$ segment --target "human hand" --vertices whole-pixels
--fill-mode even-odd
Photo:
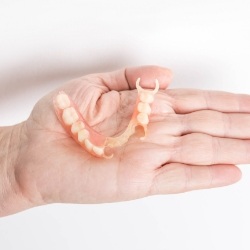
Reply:
[[[109,136],[113,136],[125,129],[131,117],[137,95],[135,84],[137,78],[141,77],[141,85],[145,88],[154,88],[154,80],[158,78],[161,88],[153,104],[148,129],[148,134],[144,141],[139,140],[136,136],[132,137],[126,145],[115,150],[114,156],[111,160],[97,158],[84,151],[65,131],[57,119],[53,107],[53,98],[59,90],[54,91],[43,98],[36,104],[28,120],[22,124],[22,144],[17,159],[14,164],[15,178],[13,185],[18,187],[21,196],[30,202],[28,207],[50,203],[94,203],[111,202],[135,199],[151,195],[176,193],[199,189],[217,187],[231,184],[239,180],[242,172],[233,164],[250,163],[250,129],[250,96],[211,91],[175,89],[166,89],[172,77],[170,70],[153,66],[146,66],[107,73],[88,75],[72,81],[59,88],[67,93],[79,108],[83,116],[94,129],[100,133]],[[11,213],[18,211],[14,209]]]

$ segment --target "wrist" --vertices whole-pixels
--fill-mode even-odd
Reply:
[[[21,147],[22,148],[25,135],[24,135],[23,131],[24,123],[22,123],[12,126],[4,127],[0,127],[0,217],[15,213],[22,210],[32,206],[30,202],[23,195],[17,181],[16,174],[16,168],[18,161]]]

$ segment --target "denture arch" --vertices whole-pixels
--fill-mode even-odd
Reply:
[[[149,116],[151,113],[151,106],[154,100],[154,95],[158,92],[159,88],[159,83],[157,79],[155,81],[155,87],[153,90],[149,89],[145,89],[140,86],[140,78],[138,78],[136,82],[136,86],[138,93],[138,95],[133,113],[130,121],[127,127],[123,133],[118,136],[112,137],[107,137],[98,133],[90,127],[79,111],[79,109],[65,92],[61,91],[57,94],[53,101],[56,114],[60,122],[70,136],[83,148],[88,152],[93,155],[97,157],[107,158],[108,159],[113,157],[112,148],[119,147],[123,146],[136,131],[137,126],[142,127],[145,136],[140,138],[142,139],[146,136],[147,132],[147,126],[149,122]]]

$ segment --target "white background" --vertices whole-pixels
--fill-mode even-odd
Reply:
[[[27,118],[36,101],[48,92],[69,79],[93,72],[109,71],[127,66],[146,64],[157,64],[169,67],[176,73],[172,88],[184,87],[189,88],[216,89],[250,94],[250,0],[211,0],[207,1],[195,0],[157,0],[151,1],[145,0],[79,1],[75,0],[59,1],[22,1],[0,0],[0,125],[14,124]],[[135,201],[112,204],[92,205],[53,205],[36,208],[14,215],[0,219],[0,250],[58,249],[65,250],[95,249],[170,250],[182,249],[189,250],[218,250],[225,249],[250,250],[250,166],[241,166],[244,175],[242,181],[232,186],[217,189],[198,191],[177,195],[151,197]]]

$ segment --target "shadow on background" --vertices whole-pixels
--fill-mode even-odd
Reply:
[[[88,60],[81,58],[77,58],[74,60],[66,58],[52,58],[48,60],[48,58],[41,60],[41,56],[37,55],[31,59],[19,62],[4,70],[4,72],[0,73],[0,102],[2,102],[10,97],[22,94],[27,90],[35,89],[42,85],[47,85],[53,82],[58,82],[58,86],[71,79],[93,73],[112,71],[126,66],[129,60],[123,55],[108,55],[106,54],[97,61],[93,59],[92,60]]]

